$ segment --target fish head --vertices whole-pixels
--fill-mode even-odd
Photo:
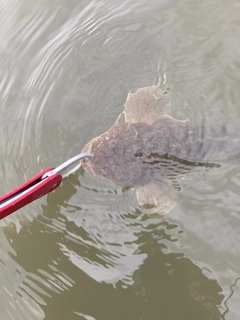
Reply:
[[[85,170],[94,175],[98,175],[112,181],[118,185],[125,187],[134,187],[143,183],[144,169],[141,164],[141,160],[138,154],[140,154],[144,146],[144,132],[149,129],[150,125],[143,123],[125,123],[121,125],[114,126],[103,134],[93,139],[83,148],[82,152],[92,154],[91,158],[81,160],[82,165]]]

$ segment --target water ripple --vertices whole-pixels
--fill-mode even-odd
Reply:
[[[0,1],[0,146],[1,192],[5,193],[47,167],[56,165],[79,152],[87,141],[110,127],[121,112],[128,92],[157,82],[167,89],[173,97],[172,114],[180,119],[196,120],[210,126],[221,123],[226,126],[234,138],[239,132],[239,60],[240,44],[237,36],[239,32],[239,5],[237,1],[217,3],[213,0],[204,3],[200,1],[113,1],[51,2],[44,1],[37,5],[28,1]],[[188,310],[189,306],[181,297],[194,300],[201,309],[215,309],[216,314],[229,308],[229,317],[238,315],[237,303],[238,291],[238,262],[240,253],[238,248],[239,202],[239,182],[238,165],[231,163],[203,173],[199,171],[190,179],[181,181],[180,201],[174,211],[165,217],[150,215],[139,207],[134,190],[123,190],[104,180],[79,172],[65,181],[55,192],[0,222],[1,255],[0,262],[2,291],[1,314],[2,319],[40,319],[63,316],[67,319],[73,314],[87,319],[110,318],[111,314],[102,307],[106,300],[111,302],[116,317],[122,317],[122,312],[117,313],[120,297],[126,305],[134,296],[133,315],[137,318],[155,318],[159,312],[154,306],[165,308],[164,298],[181,304],[181,309]],[[197,284],[204,282],[214,297],[206,302],[208,295],[205,291],[202,295]],[[179,287],[182,293],[172,298]],[[161,297],[161,303],[151,296]],[[92,307],[94,299],[100,304]]]

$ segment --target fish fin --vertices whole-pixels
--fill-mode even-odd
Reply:
[[[132,123],[143,122],[151,124],[157,119],[165,114],[169,111],[170,99],[169,95],[164,92],[157,86],[149,86],[151,87],[146,87],[138,89],[135,93],[129,93],[126,100],[124,114],[125,112],[125,121]]]
[[[149,209],[153,212],[155,212],[161,215],[165,215],[169,212],[177,205],[178,195],[176,191],[169,182],[165,181],[159,182],[151,182],[143,186],[137,188],[136,191],[137,198],[140,206],[145,209]]]

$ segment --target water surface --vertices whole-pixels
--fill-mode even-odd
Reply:
[[[175,118],[201,122],[207,126],[221,124],[226,127],[229,137],[240,136],[239,128],[240,30],[239,14],[240,6],[238,1],[197,1],[191,0],[169,1],[116,0],[94,1],[43,1],[36,3],[25,0],[1,0],[0,5],[0,160],[1,179],[0,194],[6,193],[49,166],[56,166],[78,153],[89,140],[107,130],[122,111],[128,92],[134,92],[137,88],[156,84],[168,91],[172,98],[171,113]],[[208,319],[239,319],[240,313],[238,305],[240,295],[239,242],[240,167],[237,159],[218,168],[199,173],[182,182],[179,202],[176,208],[165,217],[150,216],[138,206],[134,190],[125,191],[110,182],[90,175],[81,170],[69,178],[54,192],[1,221],[0,275],[1,279],[0,306],[1,319],[103,319],[152,319]]]

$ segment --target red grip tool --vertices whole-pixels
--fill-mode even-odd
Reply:
[[[72,173],[76,171],[81,165],[79,160],[90,157],[92,155],[83,153],[72,158],[56,168],[47,169],[37,175],[19,187],[5,195],[0,198],[0,220],[12,213],[16,211],[24,206],[45,195],[57,188],[60,184],[63,178],[67,177]],[[62,176],[62,172],[72,165],[78,161],[78,165],[73,168],[66,174]]]

